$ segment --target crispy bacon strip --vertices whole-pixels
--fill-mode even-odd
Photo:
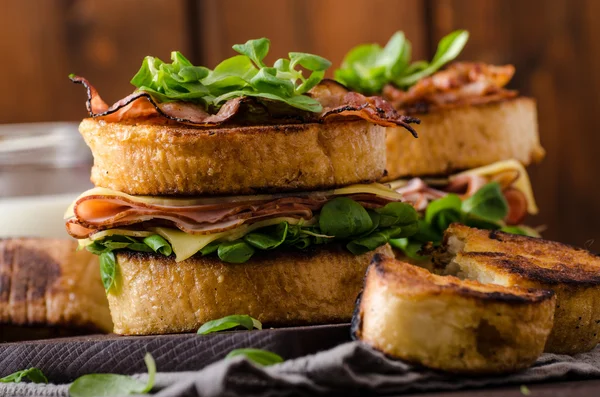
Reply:
[[[207,234],[220,232],[232,229],[244,223],[250,224],[262,220],[277,217],[289,217],[308,220],[313,218],[315,212],[320,210],[332,197],[288,197],[242,203],[236,202],[188,206],[169,206],[154,204],[148,204],[120,196],[92,195],[83,197],[76,201],[73,210],[75,216],[66,221],[66,227],[69,234],[78,239],[86,238],[97,231],[134,225],[138,228],[151,224],[159,224],[177,228],[189,234]],[[346,195],[366,208],[378,208],[396,200],[366,193]]]
[[[446,69],[439,71],[428,77],[422,79],[406,92],[391,85],[384,86],[383,97],[392,103],[396,109],[401,109],[408,114],[423,112],[433,109],[449,107],[468,104],[472,105],[487,103],[517,96],[518,92],[504,89],[504,87],[513,77],[515,70],[513,65],[498,66],[481,63],[470,63],[460,62],[449,65]]]
[[[398,113],[391,104],[380,97],[366,97],[358,93],[350,92],[344,87],[330,80],[324,80],[310,92],[311,96],[322,104],[324,110],[319,114],[305,111],[271,100],[254,97],[240,97],[229,100],[214,114],[208,113],[202,106],[188,102],[158,102],[148,92],[138,91],[120,100],[109,107],[102,99],[95,88],[84,77],[70,75],[71,81],[86,86],[88,98],[86,104],[90,116],[113,122],[160,116],[179,123],[203,127],[211,127],[228,123],[238,125],[255,125],[286,124],[308,122],[329,122],[341,119],[362,119],[384,126],[400,126],[410,131],[413,136],[417,137],[416,131],[409,124],[420,123],[418,119]]]

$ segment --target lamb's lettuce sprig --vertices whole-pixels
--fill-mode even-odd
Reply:
[[[472,227],[489,230],[500,230],[508,233],[539,237],[535,230],[522,226],[507,226],[502,222],[508,214],[509,207],[498,182],[492,182],[485,185],[472,196],[463,201],[457,194],[449,194],[442,198],[432,201],[418,221],[418,231],[408,238],[390,239],[389,241],[392,246],[401,250],[409,257],[415,259],[426,259],[418,253],[423,244],[430,242],[438,246],[442,241],[444,231],[453,223],[457,222]]]
[[[415,84],[421,79],[432,74],[457,57],[465,46],[469,36],[468,32],[464,30],[457,30],[444,37],[440,41],[436,52],[431,62],[421,61],[411,62],[411,44],[406,38],[403,32],[399,31],[394,34],[383,49],[379,44],[363,44],[355,47],[347,53],[340,68],[335,71],[336,80],[355,91],[370,95],[381,93],[385,84],[392,84],[402,89],[406,89]]]
[[[147,92],[160,102],[183,101],[198,103],[210,111],[215,111],[228,100],[238,97],[249,96],[284,102],[292,107],[313,112],[320,112],[323,108],[318,101],[305,94],[322,80],[326,70],[331,66],[331,62],[319,56],[307,53],[289,52],[289,58],[280,58],[271,66],[266,65],[265,58],[269,52],[270,42],[266,37],[248,41],[244,44],[236,44],[232,48],[240,54],[224,60],[212,70],[205,67],[195,66],[177,50],[171,53],[171,63],[166,63],[157,58],[149,56],[145,58],[140,69],[130,82],[139,90]],[[309,76],[305,78],[300,66],[310,72]]]

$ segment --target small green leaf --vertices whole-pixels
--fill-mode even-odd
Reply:
[[[305,53],[291,52],[288,54],[290,59],[290,64],[289,69],[294,69],[296,65],[299,65],[310,71],[323,71],[323,72],[331,66],[331,62],[324,58],[316,55]]]
[[[152,235],[144,238],[143,242],[155,252],[159,253],[165,256],[170,256],[172,253],[172,248],[170,244],[162,237],[158,235]]]
[[[100,256],[99,260],[100,264],[100,268],[101,278],[106,292],[108,293],[113,285],[116,273],[116,261],[115,256],[113,252],[103,252]]]
[[[214,241],[203,247],[200,251],[200,253],[204,256],[211,254],[217,251],[219,246],[222,243],[218,241]]]
[[[220,259],[226,262],[233,263],[243,263],[249,260],[250,258],[255,252],[254,248],[244,241],[245,240],[237,240],[229,242],[224,242],[219,245],[217,252]]]
[[[492,182],[485,185],[472,196],[464,201],[462,204],[462,209],[465,213],[479,217],[485,220],[494,222],[502,220],[507,216],[509,208],[500,186],[498,182]]]
[[[373,250],[387,243],[391,238],[402,237],[402,228],[398,227],[397,227],[376,231],[365,237],[353,240],[346,245],[347,249],[355,255],[360,255]]]
[[[154,252],[154,250],[144,243],[140,243],[136,242],[137,243],[130,243],[127,248],[128,249],[133,251],[144,252],[150,252],[148,253]]]
[[[231,351],[225,358],[228,359],[239,356],[244,356],[249,360],[261,366],[267,366],[276,364],[281,363],[284,361],[282,357],[274,353],[265,350],[252,348],[246,348],[244,349],[236,349]]]
[[[375,210],[380,214],[380,227],[402,226],[406,227],[411,226],[417,231],[418,212],[409,204],[398,202],[387,203],[384,207]]]
[[[33,367],[25,370],[18,371],[2,378],[0,378],[0,383],[19,383],[25,378],[29,379],[32,383],[48,383],[48,380],[41,370],[37,368]]]
[[[97,242],[93,242],[92,244],[85,246],[86,250],[87,250],[93,254],[98,255],[100,255],[105,252],[109,252],[111,250],[103,245]]]
[[[436,53],[431,63],[426,67],[414,72],[414,73],[395,79],[394,83],[400,87],[404,87],[413,85],[421,79],[434,73],[447,63],[455,59],[460,53],[468,40],[469,35],[467,31],[463,30],[457,30],[442,38],[439,43]]]
[[[503,232],[520,235],[539,238],[540,234],[536,230],[526,226],[521,225],[519,226],[505,226],[499,229]]]
[[[254,247],[264,250],[271,250],[281,245],[286,239],[288,228],[288,222],[283,222],[274,227],[260,229],[260,231],[247,234],[244,238],[245,241]]]
[[[102,245],[108,250],[112,251],[113,250],[126,248],[132,243],[130,242],[123,242],[106,240],[99,243]]]
[[[280,96],[284,98],[293,96],[295,87],[290,80],[286,80],[276,77],[277,70],[274,68],[263,68],[251,79],[250,83],[255,89],[262,93],[269,93]]]
[[[425,222],[429,223],[431,224],[436,216],[443,211],[453,211],[459,213],[461,212],[462,202],[459,196],[453,194],[449,194],[444,197],[433,201],[428,204],[425,214]]]
[[[135,394],[145,394],[149,393],[154,385],[156,372],[156,365],[150,353],[146,353],[144,360],[148,369],[148,379],[145,384],[140,381],[129,376],[114,374],[90,374],[81,376],[74,381],[69,388],[69,396],[74,397],[114,396],[121,396]]]
[[[522,395],[528,396],[531,395],[531,391],[529,389],[526,385],[521,385],[520,387],[520,391]]]
[[[257,39],[249,40],[244,44],[236,44],[231,47],[237,52],[248,57],[255,63],[257,67],[265,67],[263,60],[266,56],[269,50],[270,45],[270,41],[266,38]]]
[[[252,330],[253,328],[262,329],[262,323],[259,321],[247,315],[231,315],[222,318],[206,322],[198,329],[197,333],[203,335],[224,330],[226,330],[241,326],[248,330]]]
[[[408,257],[412,259],[419,260],[426,260],[427,258],[426,256],[422,256],[417,253],[422,249],[422,244],[407,238],[401,238],[397,239],[390,239],[389,242],[393,247],[399,249]]]
[[[371,218],[366,210],[358,202],[346,197],[337,197],[328,202],[322,207],[319,218],[319,225],[322,232],[327,235],[342,239],[363,234],[371,229],[373,224]]]

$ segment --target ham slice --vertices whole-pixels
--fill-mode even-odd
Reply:
[[[66,227],[69,234],[78,239],[88,238],[97,231],[121,227],[133,227],[137,229],[159,224],[177,228],[189,234],[210,234],[233,229],[243,224],[250,224],[262,220],[278,217],[288,217],[308,220],[335,196],[310,195],[299,197],[293,196],[243,202],[237,201],[196,205],[183,205],[179,206],[156,204],[136,200],[132,196],[91,195],[82,197],[75,202],[73,208],[73,216],[66,220]],[[367,193],[345,195],[367,208],[378,208],[397,200]]]
[[[333,122],[341,119],[346,120],[360,119],[384,126],[402,126],[416,137],[416,131],[409,125],[412,123],[419,124],[419,119],[398,113],[391,104],[380,97],[367,97],[354,92],[350,92],[343,86],[331,80],[324,80],[310,91],[309,95],[321,103],[323,108],[321,113],[315,113],[295,108],[282,102],[256,97],[239,97],[231,99],[221,106],[216,113],[210,114],[203,106],[189,102],[158,102],[149,92],[137,91],[109,106],[100,96],[98,92],[86,78],[72,75],[71,80],[86,87],[88,98],[86,104],[90,116],[111,122],[116,122],[161,116],[168,120],[199,127],[212,127],[222,125],[257,125],[290,124],[316,122]]]

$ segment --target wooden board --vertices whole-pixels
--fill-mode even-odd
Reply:
[[[33,366],[37,367],[43,371],[45,375],[55,383],[67,383],[86,373],[114,373],[129,374],[147,372],[143,359],[146,352],[150,352],[155,360],[159,371],[165,372],[198,370],[225,357],[227,353],[236,348],[261,348],[277,353],[287,360],[328,349],[350,340],[349,324],[330,325],[268,329],[260,331],[237,331],[216,333],[207,335],[185,334],[142,336],[97,335],[0,344],[0,377]]]

